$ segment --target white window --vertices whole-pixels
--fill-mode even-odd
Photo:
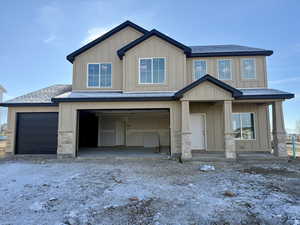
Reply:
[[[251,140],[255,139],[254,122],[254,113],[233,113],[232,116],[232,123],[234,135],[235,139],[240,140]]]
[[[256,64],[255,59],[243,59],[241,60],[242,72],[242,77],[245,79],[255,79],[256,77]]]
[[[165,82],[165,58],[144,58],[139,60],[139,83],[144,84],[161,84]]]
[[[205,60],[196,60],[195,59],[193,68],[194,72],[194,80],[196,80],[202,77],[207,74],[207,64]]]
[[[88,64],[88,79],[87,83],[88,87],[108,88],[110,88],[112,85],[112,64],[110,63],[102,63],[98,64]]]
[[[231,64],[231,60],[230,59],[226,59],[224,60],[219,60],[218,63],[218,69],[219,79],[222,80],[231,80],[232,78]]]

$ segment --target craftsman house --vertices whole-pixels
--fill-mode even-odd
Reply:
[[[143,152],[160,152],[174,156],[179,156],[184,160],[191,160],[194,154],[205,152],[216,152],[229,159],[234,159],[242,152],[272,152],[275,156],[286,157],[285,132],[282,104],[284,100],[294,98],[293,94],[278,90],[268,88],[266,57],[272,55],[273,51],[257,48],[235,45],[187,46],[156,30],[149,31],[129,21],[126,21],[95,40],[68,55],[67,60],[73,64],[72,85],[55,85],[15,98],[0,105],[8,107],[8,141],[6,152],[12,154],[55,154],[75,157],[87,151],[101,152],[111,150],[129,152],[133,150]],[[273,145],[271,141],[269,106],[272,106],[272,125]]]

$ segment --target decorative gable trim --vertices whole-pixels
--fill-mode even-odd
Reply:
[[[231,93],[232,93],[232,97],[237,97],[242,96],[242,92],[239,90],[217,79],[208,74],[204,76],[193,82],[177,92],[174,95],[175,98],[178,99],[182,98],[185,93],[202,83],[206,81],[208,81],[218,86]]]
[[[122,59],[126,52],[132,48],[136,46],[142,42],[153,36],[156,36],[173,45],[182,50],[183,50],[186,55],[189,55],[191,51],[191,48],[188,47],[177,41],[158,31],[154,29],[149,32],[145,34],[139,38],[126,45],[117,51],[117,53],[120,59]]]
[[[116,33],[129,26],[130,27],[135,29],[143,34],[145,34],[149,32],[149,31],[135,24],[130,21],[125,21],[125,22],[114,28],[98,38],[91,42],[87,44],[75,51],[70,54],[66,57],[68,61],[70,61],[72,64],[75,59],[75,57],[86,51],[91,48],[103,41],[110,37]]]

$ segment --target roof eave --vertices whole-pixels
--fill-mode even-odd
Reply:
[[[291,99],[295,97],[295,95],[290,93],[286,94],[277,94],[271,95],[273,94],[269,95],[244,95],[236,97],[237,100],[247,100],[264,99]]]
[[[51,107],[54,106],[58,106],[58,104],[53,102],[51,103],[9,103],[3,102],[5,103],[0,103],[0,106],[5,107],[32,107],[43,106],[47,106]]]

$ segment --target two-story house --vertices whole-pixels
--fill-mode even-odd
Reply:
[[[187,46],[156,30],[149,31],[129,21],[127,21],[67,56],[67,60],[73,64],[73,78],[72,85],[54,85],[13,99],[2,104],[8,108],[8,146],[5,152],[13,154],[27,154],[56,153],[60,156],[75,156],[89,149],[100,151],[117,148],[126,151],[134,149],[167,151],[171,156],[180,156],[184,160],[190,160],[195,152],[221,152],[227,159],[236,159],[238,152],[271,152],[280,157],[286,157],[285,132],[282,103],[286,99],[294,98],[294,94],[268,88],[266,62],[266,56],[272,55],[274,51],[237,45]],[[269,109],[272,105],[273,139],[273,146],[271,140]]]

